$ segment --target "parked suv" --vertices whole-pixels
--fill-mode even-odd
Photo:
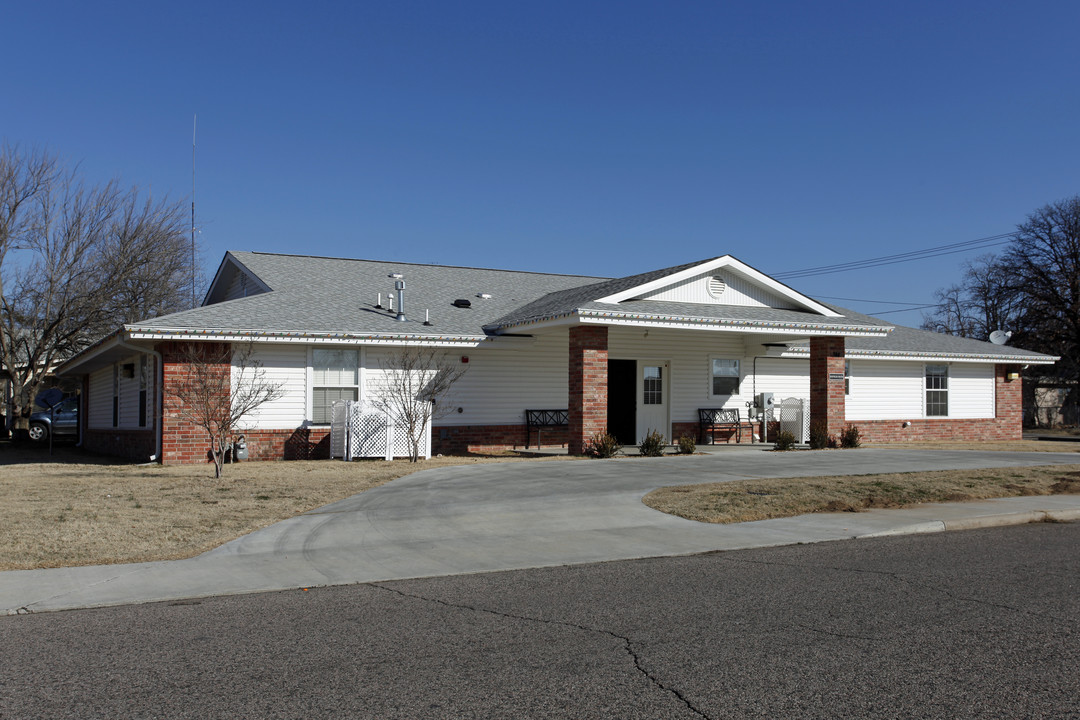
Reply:
[[[75,438],[78,433],[78,396],[63,399],[50,416],[50,411],[44,410],[33,413],[29,420],[29,436],[32,441],[39,442],[46,441],[51,431],[56,438],[66,437]]]

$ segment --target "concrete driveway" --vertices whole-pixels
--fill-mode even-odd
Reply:
[[[555,463],[517,463],[462,466],[421,472],[242,537],[195,558],[180,561],[0,573],[0,608],[25,612],[383,580],[436,576],[757,547],[910,531],[937,520],[947,506],[925,506],[911,510],[815,515],[722,526],[701,524],[657,512],[640,503],[641,496],[660,486],[762,477],[780,477],[1079,463],[1077,454],[870,449],[824,452],[773,453],[750,447],[705,456],[625,459]],[[1025,498],[1041,508],[1077,508],[1080,501],[1073,496]],[[1010,501],[955,505],[964,514],[993,513]]]

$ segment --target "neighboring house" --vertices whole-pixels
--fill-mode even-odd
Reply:
[[[180,350],[189,343],[253,343],[269,378],[283,386],[285,395],[257,410],[245,431],[252,459],[326,456],[330,404],[337,399],[370,400],[385,357],[392,349],[411,344],[439,347],[470,368],[456,388],[456,412],[435,422],[432,436],[435,453],[526,446],[525,409],[569,409],[569,428],[545,433],[545,443],[566,442],[571,453],[580,453],[589,437],[608,429],[633,443],[652,428],[671,438],[698,432],[698,408],[738,408],[746,421],[747,405],[759,393],[809,400],[810,416],[834,434],[855,423],[867,441],[1019,439],[1022,419],[1020,370],[1027,364],[1051,364],[1056,358],[1015,348],[901,327],[812,299],[727,255],[619,279],[247,252],[227,253],[201,307],[128,325],[66,363],[59,374],[83,378],[85,447],[142,459],[155,455],[167,464],[204,461],[207,441],[180,417],[170,387],[184,371]],[[403,275],[405,307],[400,320],[394,274]]]

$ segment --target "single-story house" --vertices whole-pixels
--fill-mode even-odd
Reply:
[[[283,395],[253,412],[245,431],[250,458],[326,457],[331,404],[339,399],[369,400],[386,354],[407,345],[436,346],[469,368],[457,385],[454,413],[435,421],[431,440],[436,453],[526,446],[526,409],[567,409],[568,425],[545,431],[544,443],[565,443],[571,453],[581,453],[588,439],[608,429],[624,442],[636,442],[650,429],[670,438],[699,433],[699,408],[735,408],[747,422],[749,406],[761,393],[808,402],[810,418],[835,434],[855,424],[866,441],[1009,440],[1021,437],[1022,410],[1020,372],[1025,365],[1053,363],[1057,358],[1017,348],[901,327],[809,297],[728,255],[616,279],[488,269],[233,251],[224,257],[201,307],[127,325],[61,366],[58,373],[83,380],[82,444],[92,450],[173,464],[206,460],[207,439],[178,413],[172,388],[185,371],[182,350],[190,344],[252,344],[268,377],[284,389]]]

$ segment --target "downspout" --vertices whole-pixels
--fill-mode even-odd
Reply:
[[[164,379],[163,356],[159,351],[135,346],[129,344],[123,340],[117,340],[118,346],[132,350],[138,353],[151,354],[157,359],[157,380],[155,394],[155,404],[158,411],[154,413],[155,426],[155,454],[150,458],[150,462],[162,463],[163,423],[164,407],[163,387]]]

